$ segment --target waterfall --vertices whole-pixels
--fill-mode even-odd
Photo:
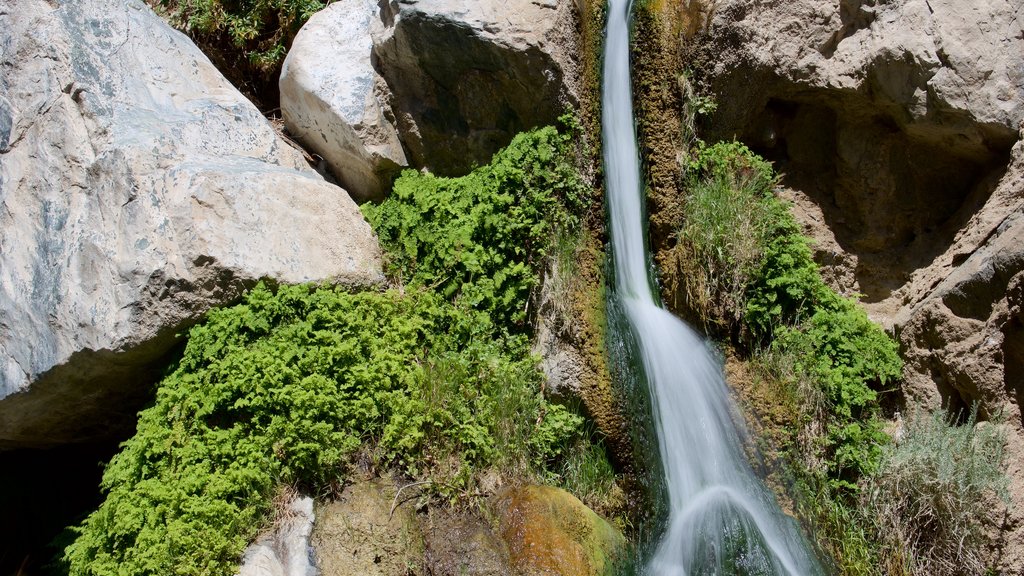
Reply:
[[[609,0],[602,87],[603,109],[602,120],[607,197],[616,280],[614,291],[633,333],[641,367],[648,384],[668,496],[668,527],[645,571],[651,575],[784,575],[805,576],[821,573],[820,568],[794,521],[785,515],[747,462],[730,411],[730,403],[720,363],[705,341],[694,330],[659,306],[651,284],[645,243],[639,157],[633,115],[629,55],[629,28],[630,0]]]

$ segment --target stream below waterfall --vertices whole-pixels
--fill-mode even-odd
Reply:
[[[629,18],[632,0],[609,0],[603,71],[602,100],[602,122],[606,188],[615,279],[613,296],[624,314],[635,343],[635,362],[648,386],[667,494],[668,524],[643,572],[652,576],[741,575],[780,575],[809,576],[823,572],[795,521],[784,514],[746,460],[731,409],[720,361],[700,335],[660,306],[650,278],[646,244],[640,166],[633,115],[629,53]]]

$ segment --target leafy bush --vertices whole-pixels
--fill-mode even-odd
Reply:
[[[581,418],[541,397],[541,377],[522,337],[491,338],[494,329],[485,315],[461,311],[430,292],[349,294],[339,290],[284,286],[275,295],[260,284],[238,306],[211,312],[207,321],[193,329],[178,368],[160,384],[155,404],[141,413],[137,432],[106,468],[102,486],[107,498],[79,529],[79,537],[65,552],[73,575],[139,574],[186,575],[232,573],[245,546],[265,521],[273,494],[282,483],[322,488],[342,475],[344,465],[366,446],[378,445],[378,464],[396,464],[413,477],[429,479],[459,491],[469,487],[475,470],[490,466],[526,474],[558,455],[581,428]]]
[[[548,127],[517,135],[508,147],[496,154],[491,163],[461,178],[445,178],[408,170],[396,181],[392,195],[379,206],[364,205],[363,209],[386,251],[388,273],[407,285],[434,288],[460,306],[484,311],[494,319],[495,324],[517,333],[525,330],[531,292],[539,283],[540,274],[554,237],[577,230],[588,191],[573,165],[571,156],[572,132],[559,133],[554,127]]]
[[[836,487],[855,489],[858,478],[876,471],[881,455],[881,447],[889,441],[877,417],[877,389],[901,378],[902,366],[896,343],[868,318],[864,311],[852,301],[830,293],[808,320],[796,327],[781,327],[777,332],[773,347],[787,352],[794,361],[794,370],[808,374],[816,381],[823,392],[826,406],[824,447],[827,460],[827,474]]]
[[[276,68],[284,59],[287,46],[303,24],[314,14],[326,6],[323,0],[149,0],[167,11],[176,25],[183,28],[195,37],[208,40],[225,36],[234,48],[241,51],[244,57],[259,71],[266,72]]]
[[[911,418],[901,441],[886,450],[879,470],[869,480],[862,497],[864,516],[873,527],[878,542],[897,553],[891,555],[899,564],[880,567],[888,573],[937,576],[987,573],[982,553],[991,542],[985,532],[985,523],[995,525],[999,500],[1008,503],[1008,480],[1003,472],[1003,448],[1005,440],[999,424],[977,424],[976,407],[964,424],[956,425],[942,412]]]
[[[190,575],[232,573],[246,544],[267,521],[273,495],[285,484],[320,490],[337,481],[358,454],[430,483],[436,492],[450,497],[469,492],[483,468],[509,476],[555,478],[573,466],[563,463],[572,447],[589,446],[582,429],[583,419],[573,411],[547,401],[541,393],[542,380],[524,334],[526,305],[554,232],[575,227],[585,189],[566,155],[569,137],[547,128],[521,135],[488,166],[458,180],[406,173],[390,201],[365,209],[389,253],[390,271],[409,282],[400,292],[350,294],[340,290],[305,286],[281,287],[275,294],[260,284],[238,306],[211,312],[206,322],[192,329],[182,360],[159,387],[154,405],[141,412],[137,432],[105,469],[102,487],[107,499],[79,528],[65,555],[71,575]]]

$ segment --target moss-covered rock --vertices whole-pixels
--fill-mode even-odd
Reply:
[[[497,496],[493,505],[498,518],[499,534],[508,547],[512,567],[522,575],[596,576],[614,573],[616,565],[626,558],[626,540],[618,530],[587,507],[578,499],[564,490],[545,486],[525,486],[507,490]]]

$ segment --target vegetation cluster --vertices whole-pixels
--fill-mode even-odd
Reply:
[[[279,66],[284,59],[289,44],[303,24],[314,14],[326,6],[322,0],[151,0],[169,15],[173,23],[196,37],[208,41],[224,39],[259,71],[267,72]]]
[[[546,127],[518,137],[489,164],[461,179],[444,179],[414,172],[404,173],[388,201],[364,209],[382,239],[395,288],[358,293],[324,286],[255,286],[237,306],[210,312],[205,322],[192,329],[182,358],[159,386],[154,404],[141,413],[137,431],[105,469],[102,487],[106,501],[83,522],[64,557],[71,575],[189,575],[234,573],[245,545],[271,520],[274,496],[288,486],[319,494],[335,491],[355,465],[395,473],[428,486],[430,494],[452,501],[479,492],[482,477],[562,483],[584,494],[607,490],[612,471],[601,444],[592,441],[581,415],[544,397],[542,376],[529,350],[527,308],[555,230],[577,226],[583,187],[569,159],[570,135]]]
[[[317,12],[327,6],[331,0],[144,0],[173,26],[187,34],[210,59],[220,72],[264,113],[279,115],[279,93],[278,80],[287,51],[300,28]]]
[[[998,426],[977,427],[973,415],[960,425],[940,413],[929,417],[915,416],[895,444],[886,432],[879,397],[897,387],[903,367],[895,341],[870,319],[854,299],[840,296],[822,280],[808,243],[785,203],[773,194],[778,180],[770,164],[737,142],[697,146],[685,168],[686,186],[683,221],[674,251],[685,281],[687,298],[709,331],[727,337],[738,352],[748,356],[761,390],[759,407],[777,416],[774,445],[766,447],[783,463],[783,477],[802,516],[809,522],[818,542],[843,574],[954,574],[970,565],[972,574],[985,572],[981,554],[987,543],[983,524],[991,520],[991,506],[1005,490]]]

